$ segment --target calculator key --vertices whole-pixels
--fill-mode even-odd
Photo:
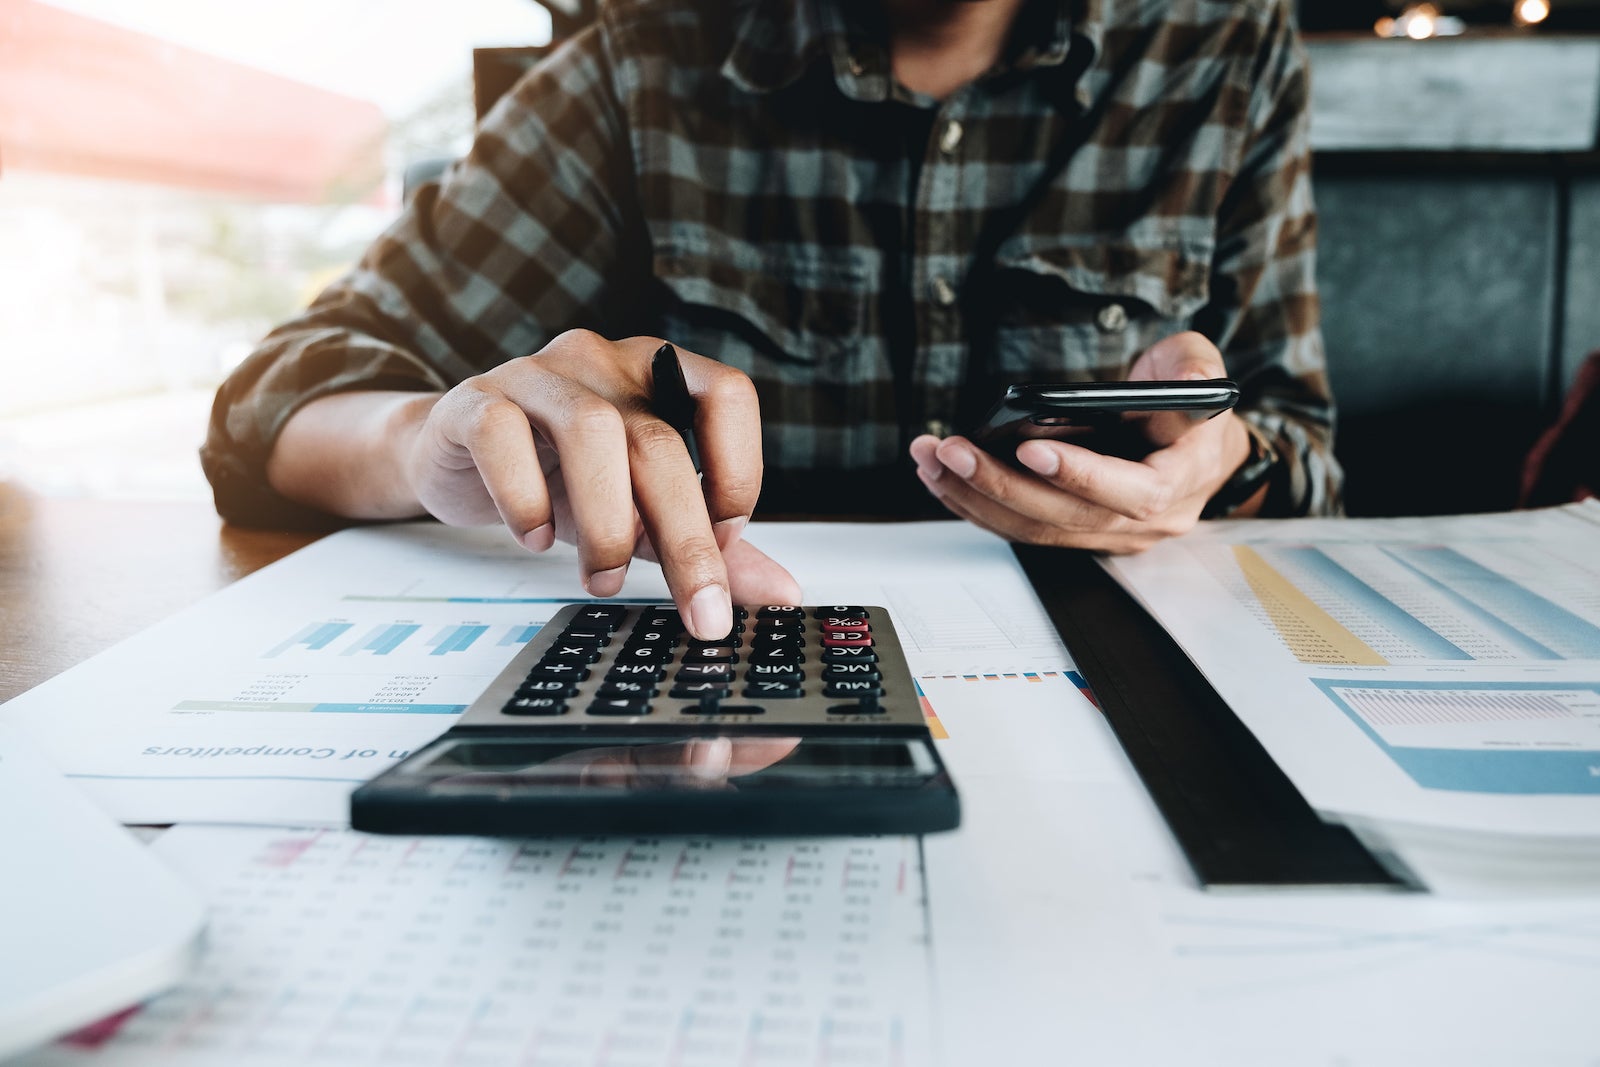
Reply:
[[[656,645],[641,645],[623,648],[617,654],[615,662],[618,666],[625,665],[644,664],[662,666],[672,658],[672,648]]]
[[[825,664],[822,671],[822,680],[826,683],[848,680],[865,680],[875,682],[881,681],[881,676],[876,663],[864,661],[836,664]]]
[[[845,630],[824,630],[822,637],[822,643],[825,648],[870,646],[873,642],[872,635],[868,633]]]
[[[803,608],[796,606],[768,605],[760,608],[758,612],[758,618],[763,619],[794,618],[803,620],[805,612]]]
[[[651,714],[651,707],[647,700],[635,698],[623,698],[621,699],[595,699],[587,707],[588,714],[614,716],[639,716]]]
[[[666,629],[652,629],[644,630],[636,629],[630,635],[626,643],[626,647],[636,647],[644,645],[660,646],[666,648],[672,648],[677,644],[678,632]]]
[[[716,702],[685,706],[681,709],[684,714],[750,715],[765,714],[765,709],[759,705],[741,704],[729,704]]]
[[[831,615],[836,616],[846,616],[864,618],[871,618],[867,608],[851,605],[816,606],[813,613],[814,618],[823,619]]]
[[[682,682],[674,686],[669,692],[669,696],[675,699],[720,700],[732,694],[729,686],[710,681],[699,681],[697,682]]]
[[[612,631],[602,628],[574,624],[568,626],[557,640],[580,642],[602,647],[609,643],[612,635]]]
[[[853,679],[851,680],[831,680],[826,683],[824,689],[824,696],[831,698],[857,698],[868,695],[875,697],[882,696],[884,692],[877,680],[865,679]]]
[[[776,618],[758,620],[754,626],[753,632],[757,635],[777,633],[788,634],[804,634],[806,625],[804,618],[796,617]]]
[[[803,690],[799,685],[784,681],[756,681],[747,685],[742,692],[743,697],[766,699],[799,699],[803,694]]]
[[[753,664],[746,671],[745,678],[747,682],[770,681],[782,682],[798,686],[804,679],[803,671],[796,665],[780,663],[781,664]]]
[[[826,710],[827,714],[834,715],[881,714],[885,711],[884,707],[875,701],[860,701],[854,703],[831,705]]]
[[[639,680],[658,680],[665,672],[665,663],[653,663],[649,662],[633,663],[618,662],[607,672],[606,681]]]
[[[683,663],[735,663],[738,658],[736,647],[724,644],[702,644],[698,642],[693,642],[685,648],[681,658]]]
[[[870,630],[870,625],[866,617],[845,615],[828,615],[821,620],[821,625],[824,630],[845,630],[859,632],[865,632]]]
[[[628,608],[617,605],[589,605],[579,610],[574,621],[582,624],[614,631],[620,626],[627,616]]]
[[[527,680],[559,680],[577,683],[586,680],[590,674],[587,666],[581,663],[557,660],[538,664],[531,668],[527,676]]]
[[[534,680],[524,681],[515,692],[516,697],[535,696],[552,696],[564,698],[576,695],[578,685],[575,681],[553,680]]]
[[[821,655],[821,659],[824,664],[831,664],[855,662],[876,663],[878,658],[872,646],[842,646],[825,648]]]
[[[794,644],[803,644],[806,640],[806,634],[803,629],[758,631],[751,635],[751,645]]]
[[[803,658],[805,645],[802,641],[792,643],[752,643],[746,654],[746,662],[786,662],[797,663]]]
[[[567,704],[565,698],[552,696],[529,696],[527,697],[515,697],[503,706],[502,713],[507,715],[522,716],[552,716],[565,714]]]
[[[725,663],[687,663],[680,667],[675,677],[680,682],[708,681],[723,684],[732,684],[735,672],[733,666]]]
[[[652,684],[653,680],[637,681],[608,681],[604,682],[596,689],[595,696],[602,699],[624,699],[646,700],[657,695],[659,690]]]
[[[752,665],[787,665],[792,667],[804,662],[803,646],[786,646],[752,647],[745,661]]]
[[[586,663],[591,663],[598,659],[601,653],[599,644],[591,644],[575,641],[562,636],[545,653],[543,657],[544,661],[562,660]]]
[[[660,629],[674,631],[681,631],[683,627],[681,616],[675,608],[665,607],[648,607],[642,612],[635,626],[635,630],[646,629]]]

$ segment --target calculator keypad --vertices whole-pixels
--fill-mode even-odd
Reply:
[[[851,604],[814,607],[770,606],[736,608],[732,632],[716,640],[701,641],[688,634],[676,609],[662,605],[583,604],[564,609],[502,676],[502,682],[515,670],[514,688],[497,683],[486,696],[499,692],[491,713],[515,719],[641,719],[704,722],[707,717],[824,722],[855,716],[882,718],[895,702],[897,720],[922,718],[894,631],[879,610]],[[478,702],[469,717],[473,724],[490,724]],[[886,665],[879,656],[884,639],[892,648],[892,663]]]

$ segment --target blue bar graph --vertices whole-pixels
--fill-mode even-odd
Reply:
[[[416,624],[397,624],[378,625],[341,653],[346,656],[352,656],[362,652],[370,652],[379,655],[387,655],[393,652],[421,627]]]
[[[277,657],[292,648],[301,645],[313,651],[322,649],[351,628],[352,624],[330,622],[310,624],[266,653],[267,658]]]
[[[430,655],[438,656],[466,650],[490,628],[486,625],[461,625],[443,628],[428,644],[431,650]]]
[[[1431,629],[1317,548],[1306,546],[1284,548],[1283,554],[1379,625],[1414,648],[1417,653],[1427,658],[1445,660],[1472,660],[1472,656]]]
[[[520,627],[513,626],[506,632],[496,644],[502,647],[508,647],[527,644],[539,631],[542,627],[539,623]]]
[[[1446,546],[1416,546],[1390,552],[1396,558],[1424,577],[1456,593],[1460,600],[1517,635],[1534,658],[1561,659],[1600,659],[1600,629],[1567,609]]]

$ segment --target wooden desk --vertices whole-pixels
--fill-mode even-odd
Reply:
[[[246,530],[223,525],[208,505],[196,503],[144,503],[42,498],[0,482],[0,701],[9,699],[203,597],[317,539],[317,535]]]

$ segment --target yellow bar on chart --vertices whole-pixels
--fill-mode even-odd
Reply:
[[[1254,549],[1244,545],[1233,545],[1233,551],[1238,565],[1274,627],[1293,655],[1303,663],[1363,666],[1384,666],[1389,662],[1326,612],[1323,608],[1274,568]]]

